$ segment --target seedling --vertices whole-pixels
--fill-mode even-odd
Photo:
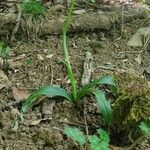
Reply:
[[[75,141],[79,143],[81,149],[83,150],[87,149],[84,147],[89,146],[90,146],[90,149],[93,150],[109,150],[109,140],[110,142],[109,136],[106,131],[105,131],[102,129],[98,129],[97,132],[98,134],[91,135],[89,136],[85,135],[82,131],[77,128],[70,127],[66,127],[68,128],[65,128],[64,133],[70,138]]]
[[[101,77],[80,88],[77,87],[77,83],[74,76],[74,73],[73,73],[70,61],[67,46],[67,32],[71,21],[72,13],[75,4],[75,0],[72,0],[72,2],[70,8],[68,12],[67,18],[64,24],[63,33],[63,50],[65,59],[64,63],[65,63],[67,69],[67,73],[70,80],[71,86],[71,93],[62,88],[54,86],[47,86],[43,87],[36,91],[31,94],[26,100],[21,109],[23,111],[22,112],[26,113],[31,106],[32,105],[36,102],[37,102],[39,97],[43,96],[43,95],[51,97],[55,97],[58,96],[63,97],[70,102],[76,103],[80,100],[86,95],[90,93],[94,94],[96,98],[97,102],[105,121],[107,123],[111,121],[111,109],[110,102],[106,100],[105,94],[104,92],[96,88],[94,88],[98,85],[105,85],[103,84],[109,85],[115,89],[117,89],[116,86],[116,85],[112,77],[110,76]]]
[[[4,69],[7,69],[8,67],[9,66],[7,61],[9,54],[10,48],[7,46],[8,45],[3,42],[0,42],[0,56],[3,60],[3,65]]]

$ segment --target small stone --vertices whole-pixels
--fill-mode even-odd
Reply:
[[[47,116],[52,115],[53,111],[53,108],[56,102],[53,100],[49,101],[51,100],[48,100],[43,103],[42,112],[43,115],[49,115]]]
[[[44,49],[43,51],[46,55],[48,53],[48,49]]]
[[[127,59],[127,55],[125,53],[121,53],[118,58],[121,59]]]
[[[50,54],[46,56],[46,58],[51,59],[53,56],[53,54]]]
[[[45,60],[44,59],[42,55],[41,54],[37,54],[37,59],[41,61]]]

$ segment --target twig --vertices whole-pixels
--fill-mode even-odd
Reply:
[[[86,52],[86,55],[83,68],[83,72],[81,82],[82,86],[83,86],[89,83],[91,78],[91,74],[93,70],[93,57],[91,53],[90,52]],[[89,134],[87,121],[87,117],[85,116],[87,116],[86,101],[84,101],[84,121],[86,129],[86,131],[87,137]]]

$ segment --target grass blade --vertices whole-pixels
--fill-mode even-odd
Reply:
[[[25,103],[23,103],[22,108],[21,107],[22,112],[26,113],[32,104],[38,100],[37,98],[38,98],[44,95],[50,97],[60,96],[65,98],[69,101],[72,101],[72,98],[70,94],[64,89],[59,87],[51,86],[48,86],[41,88],[38,90],[34,92],[26,99]]]
[[[102,114],[104,118],[104,121],[108,123],[110,123],[112,118],[112,114],[110,102],[108,101],[107,100],[105,96],[104,92],[101,91],[97,89],[96,88],[93,92],[94,95],[95,93],[97,104],[98,102],[98,105]]]
[[[96,79],[88,84],[88,85],[83,86],[79,91],[78,94],[78,99],[82,98],[82,97],[91,92],[92,92],[93,88],[97,85],[105,85],[103,84],[109,85],[115,89],[116,91],[117,89],[117,87],[115,82],[112,76],[106,76]]]

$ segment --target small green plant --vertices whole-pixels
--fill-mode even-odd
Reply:
[[[8,45],[3,42],[0,42],[0,56],[3,60],[3,66],[5,69],[8,68],[8,62],[7,61],[9,54],[10,48],[7,46]]]
[[[150,136],[150,122],[141,122],[141,124],[139,126],[141,130],[144,134],[149,134]]]
[[[65,128],[64,132],[68,137],[77,142],[78,142],[81,148],[82,149],[84,150],[87,145],[90,145],[91,150],[109,150],[109,140],[110,142],[109,136],[106,131],[102,130],[104,129],[99,129],[97,130],[97,134],[92,135],[88,136],[86,135],[81,131],[77,128],[73,127],[69,127]]]
[[[9,52],[9,48],[4,42],[0,42],[0,57],[3,59],[7,59],[8,57]]]
[[[43,15],[45,11],[44,5],[43,7],[42,4],[36,0],[23,0],[22,5],[22,10],[24,13],[33,15],[33,17],[38,17],[36,16]]]
[[[66,36],[71,20],[72,12],[75,4],[75,0],[72,0],[72,1],[68,14],[67,18],[64,24],[63,33],[63,50],[65,59],[64,63],[65,63],[67,69],[67,73],[71,83],[71,93],[62,88],[54,86],[47,86],[43,87],[36,91],[31,94],[26,100],[21,109],[23,113],[27,112],[31,105],[33,105],[36,101],[37,103],[38,98],[44,95],[51,97],[55,97],[58,96],[63,97],[70,102],[76,103],[82,98],[86,95],[90,93],[94,94],[96,98],[97,102],[105,121],[107,123],[111,121],[111,107],[110,102],[106,100],[105,94],[104,92],[96,88],[94,88],[98,85],[105,85],[103,84],[109,85],[115,89],[116,89],[116,85],[113,79],[113,77],[109,76],[107,76],[101,77],[80,88],[77,87],[77,83],[74,76],[71,65],[68,52],[67,45],[67,34]]]

